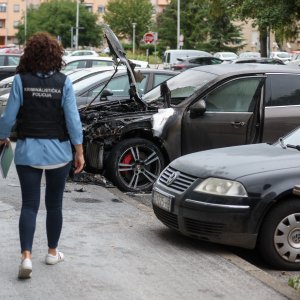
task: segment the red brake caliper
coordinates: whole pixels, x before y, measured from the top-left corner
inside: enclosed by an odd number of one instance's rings
[[[131,153],[130,152],[126,154],[121,162],[123,164],[129,164],[133,161],[133,157]],[[126,172],[127,175],[128,171],[119,171],[122,172]]]

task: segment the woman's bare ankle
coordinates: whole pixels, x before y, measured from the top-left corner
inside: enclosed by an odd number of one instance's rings
[[[31,259],[31,252],[27,250],[26,250],[22,252],[22,260],[27,259]]]
[[[56,248],[49,248],[48,250],[48,254],[50,254],[56,256],[57,252]]]

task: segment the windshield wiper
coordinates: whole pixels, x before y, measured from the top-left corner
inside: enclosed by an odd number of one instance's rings
[[[300,151],[300,145],[295,145],[287,144],[286,147],[288,148],[292,148],[297,150]]]

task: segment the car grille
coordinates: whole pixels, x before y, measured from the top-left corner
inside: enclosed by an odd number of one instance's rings
[[[216,237],[220,235],[224,230],[226,224],[218,223],[204,222],[202,221],[186,218],[185,217],[184,221],[186,229],[189,233],[194,234],[206,236],[211,236]]]
[[[163,171],[158,180],[158,182],[172,189],[182,193],[186,191],[192,184],[192,183],[198,178],[178,171],[170,167],[168,167]],[[176,179],[172,181],[172,177],[175,177]]]
[[[176,229],[178,229],[178,222],[177,215],[173,214],[162,209],[154,205],[153,204],[153,209],[155,214],[160,221],[169,227]]]

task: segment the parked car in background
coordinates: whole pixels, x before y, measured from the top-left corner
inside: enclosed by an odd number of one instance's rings
[[[65,60],[65,64],[64,71],[67,71],[80,68],[90,68],[108,66],[113,66],[114,62],[111,57],[100,57],[86,56],[83,56],[79,57],[66,57]],[[136,64],[137,67],[149,67],[148,61],[130,60],[132,63]]]
[[[260,58],[261,56],[262,55],[258,52],[245,51],[247,52],[243,52],[239,53],[238,58],[240,59],[244,58],[242,59],[247,58]]]
[[[120,68],[114,76],[115,71],[106,71],[93,75],[74,83],[73,86],[76,96],[77,106],[85,105],[92,101],[96,96],[98,104],[101,101],[123,100],[130,99],[129,91],[130,89],[130,84],[127,72],[124,68]],[[136,68],[135,72],[139,77],[140,79],[137,83],[138,90],[141,95],[144,94],[153,88],[170,78],[178,74],[176,71],[145,68]]]
[[[0,81],[9,77],[13,76],[15,74],[16,70],[16,66],[0,66]]]
[[[276,51],[278,52],[271,52],[270,54],[270,58],[276,58],[281,60],[285,63],[289,63],[292,59],[291,53],[290,55],[288,52],[280,51]]]
[[[214,55],[214,57],[221,59],[224,61],[231,61],[236,59],[239,57],[233,52],[216,52]]]
[[[263,258],[273,267],[285,270],[300,270],[299,250],[300,246],[299,236],[300,230],[300,195],[294,187],[300,183],[300,144],[300,127],[274,144],[257,144],[223,148],[198,152],[183,156],[171,162],[160,175],[154,186],[152,197],[153,209],[158,219],[167,226],[193,238],[251,249],[258,248]]]
[[[76,51],[71,51],[68,55],[69,57],[76,56],[93,56],[98,57],[99,55],[96,51],[90,50],[74,50]]]
[[[20,54],[12,53],[1,53],[0,51],[0,66],[17,66],[19,63],[21,55]]]
[[[292,56],[291,61],[288,62],[289,65],[293,65],[298,66],[300,65],[300,53],[294,53]]]
[[[164,52],[163,61],[163,68],[166,69],[172,69],[173,65],[176,64],[178,59],[183,58],[187,58],[193,56],[204,56],[208,57],[212,56],[211,54],[205,51],[196,50],[188,49],[170,49],[172,50],[167,50]]]
[[[21,54],[23,50],[15,45],[13,44],[9,44],[11,45],[1,46],[0,49],[0,53],[4,53],[17,54]]]
[[[79,57],[66,57],[65,60],[65,66],[62,70],[67,71],[74,69],[90,68],[94,67],[109,66],[113,66],[114,64],[112,58],[108,57],[100,57],[86,56],[83,56]]]
[[[187,69],[203,65],[208,65],[219,64],[223,63],[223,60],[220,59],[215,57],[209,56],[194,56],[196,57],[183,58],[179,58],[177,59],[177,63],[173,64],[172,69],[173,70],[183,71]]]
[[[285,65],[285,64],[282,60],[275,58],[239,58],[237,59],[232,61],[231,63],[235,64],[246,63],[255,63],[266,64],[270,64]]]

